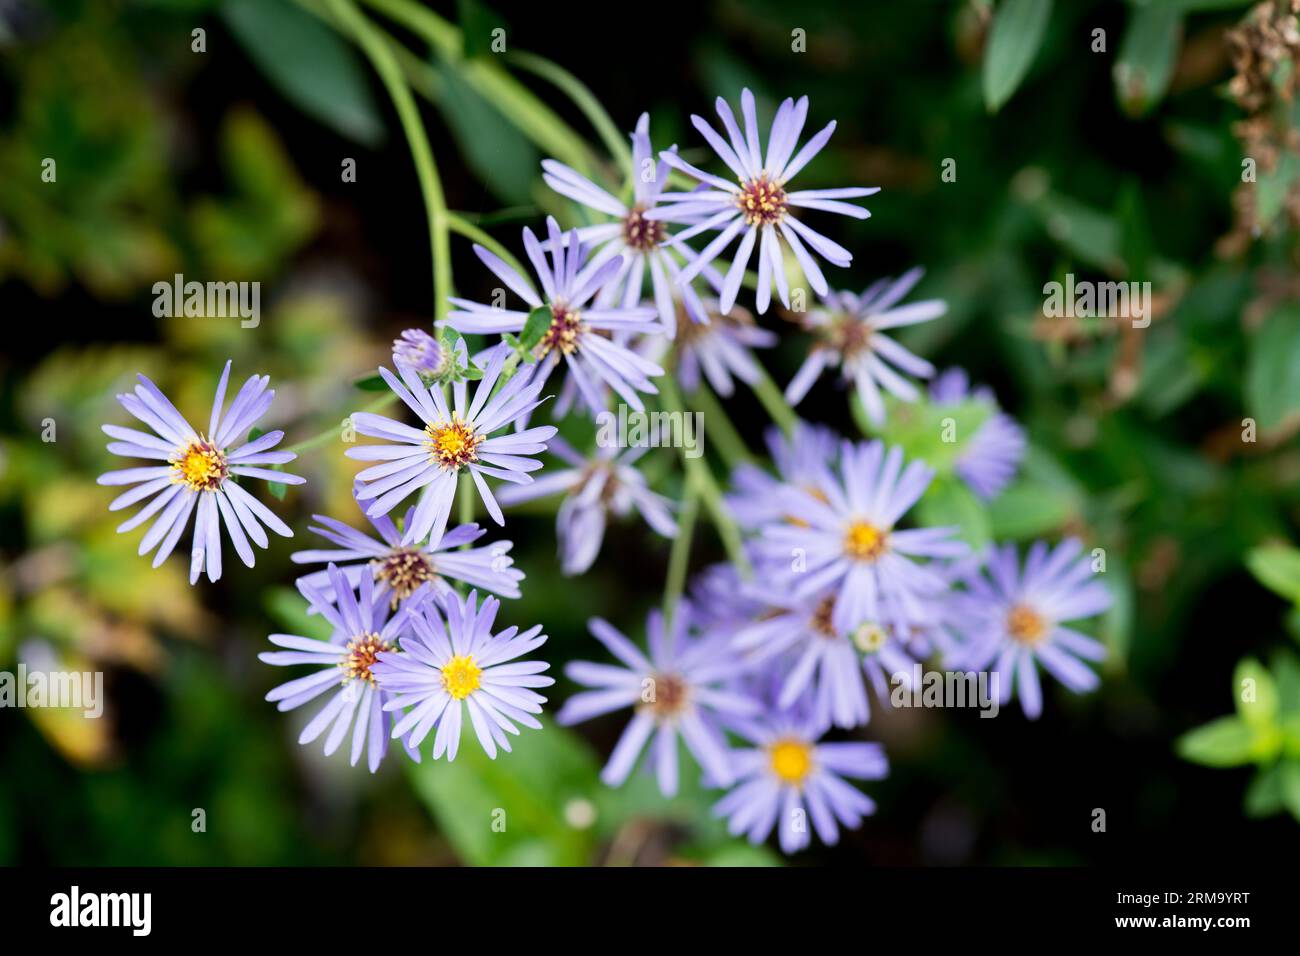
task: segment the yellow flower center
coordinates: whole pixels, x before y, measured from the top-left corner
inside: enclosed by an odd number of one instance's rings
[[[1023,645],[1030,647],[1040,644],[1047,636],[1049,629],[1047,623],[1043,617],[1023,603],[1013,607],[1008,613],[1006,623],[1008,632],[1013,639]]]
[[[888,638],[887,632],[880,625],[873,623],[864,623],[853,632],[852,639],[859,651],[865,655],[875,654],[882,649]]]
[[[845,534],[844,543],[844,551],[851,558],[864,561],[875,561],[884,553],[888,544],[888,533],[865,521],[858,520],[851,523]]]
[[[812,746],[804,741],[792,739],[782,739],[768,746],[771,770],[782,782],[795,786],[801,786],[811,771],[812,767]]]
[[[786,193],[780,185],[770,180],[765,174],[755,179],[741,184],[741,191],[737,198],[737,204],[744,215],[746,223],[750,225],[770,225],[778,223],[785,217],[788,207]]]
[[[229,473],[227,459],[223,452],[210,442],[199,439],[192,442],[169,461],[173,468],[173,481],[183,484],[195,491],[211,491],[219,488]]]
[[[452,657],[441,669],[441,678],[444,690],[456,700],[462,700],[479,688],[482,669],[475,664],[472,655]]]
[[[482,439],[470,426],[458,419],[425,427],[426,437],[425,444],[431,457],[445,470],[457,470],[464,465],[477,460],[476,450]]]
[[[374,678],[371,669],[377,661],[379,653],[394,650],[393,645],[381,639],[379,635],[374,633],[367,633],[350,640],[346,646],[349,655],[339,662],[339,666],[344,670],[344,683],[359,679],[374,684]]]

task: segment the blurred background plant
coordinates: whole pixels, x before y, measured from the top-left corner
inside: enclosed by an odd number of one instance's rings
[[[301,0],[0,0],[0,314],[8,319],[0,392],[0,669],[48,660],[108,672],[109,710],[98,722],[44,709],[0,712],[0,861],[71,863],[770,863],[775,855],[726,838],[696,780],[667,804],[644,776],[613,792],[596,779],[619,722],[533,734],[495,764],[470,747],[454,762],[365,775],[294,744],[298,729],[261,700],[276,678],[254,660],[269,630],[304,631],[286,545],[211,587],[189,589],[175,561],[151,572],[91,478],[109,466],[99,423],[115,420],[113,397],[138,370],[157,379],[186,411],[204,406],[222,360],[270,374],[279,393],[273,415],[293,443],[332,428],[369,398],[357,389],[405,326],[427,327],[446,287],[477,299],[489,284],[462,237],[487,236],[515,249],[519,227],[552,213],[566,226],[584,223],[580,209],[543,186],[538,162],[547,155],[617,185],[634,119],[648,109],[655,143],[679,142],[693,160],[685,117],[748,85],[768,110],[783,96],[809,94],[814,116],[841,124],[810,176],[885,187],[866,222],[840,222],[834,237],[856,253],[849,287],[925,264],[924,295],[947,298],[949,314],[900,338],[938,366],[961,364],[1028,428],[1031,447],[1021,478],[987,508],[972,497],[952,502],[966,525],[1003,541],[1071,533],[1105,550],[1114,606],[1100,625],[1111,652],[1097,696],[1052,696],[1045,720],[882,709],[866,730],[891,754],[877,815],[835,849],[815,848],[794,862],[1075,863],[1184,856],[1237,855],[1243,838],[1296,847],[1300,783],[1298,668],[1286,645],[1300,637],[1300,446],[1300,114],[1295,0],[1053,3],[1049,0],[855,5],[767,0],[661,5],[629,35],[612,12],[590,20],[544,7]],[[545,622],[552,665],[591,653],[584,620],[598,613],[632,628],[659,599],[670,544],[633,525],[613,527],[598,565],[574,581],[560,578],[549,513],[512,511],[514,557],[528,577],[506,620]],[[261,281],[264,316],[255,330],[230,319],[154,318],[150,288],[174,275]],[[1066,276],[1153,282],[1154,321],[1145,329],[1107,319],[1044,318],[1043,285]],[[350,463],[329,443],[303,452],[304,485],[280,505],[301,541],[310,513],[350,514]],[[427,130],[432,162],[413,165],[404,121],[340,9],[374,25]],[[779,312],[765,323],[787,334],[766,363],[779,384],[798,369],[805,341]],[[826,389],[799,412],[853,434],[851,403]],[[747,391],[727,403],[748,448],[760,449],[763,408]],[[722,556],[721,542],[705,537],[693,565]],[[1239,714],[1192,731],[1221,714],[1230,680]],[[483,825],[493,807],[507,810],[505,834]],[[1093,808],[1107,810],[1108,834],[1091,831]],[[1216,774],[1198,765],[1257,767]]]

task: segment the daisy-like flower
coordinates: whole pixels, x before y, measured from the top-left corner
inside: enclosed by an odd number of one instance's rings
[[[528,456],[542,452],[557,429],[546,425],[494,437],[492,433],[528,414],[541,403],[538,398],[542,383],[516,374],[493,394],[508,352],[503,346],[492,351],[471,402],[464,381],[453,382],[453,402],[450,407],[440,388],[426,386],[410,366],[398,364],[401,380],[386,368],[378,369],[385,382],[424,423],[422,430],[374,413],[356,412],[350,417],[358,433],[387,440],[392,443],[351,448],[345,454],[356,460],[381,462],[358,473],[357,478],[364,486],[356,493],[370,518],[384,516],[414,492],[422,490],[420,500],[405,525],[400,543],[406,545],[441,537],[446,527],[461,470],[468,471],[488,512],[500,526],[505,519],[483,476],[523,485],[533,480],[529,473],[540,468],[542,463]]]
[[[875,780],[887,777],[888,763],[879,744],[861,742],[819,743],[821,729],[811,718],[788,712],[738,730],[755,745],[732,753],[738,783],[733,790],[714,805],[714,814],[728,818],[728,829],[736,837],[744,833],[752,844],[762,843],[776,826],[781,850],[790,855],[810,845],[812,828],[824,844],[834,845],[839,839],[839,825],[856,829],[876,808],[872,800],[844,779]]]
[[[774,332],[757,326],[751,314],[737,305],[725,314],[720,311],[718,300],[710,299],[703,302],[708,319],[707,323],[698,323],[683,315],[679,317],[679,331],[674,350],[678,383],[686,394],[695,393],[704,378],[716,394],[727,399],[734,393],[733,376],[750,385],[757,381],[761,370],[750,350],[757,348],[770,348],[777,343],[778,337]]]
[[[755,665],[781,659],[781,682],[776,702],[780,709],[787,710],[804,700],[808,715],[817,726],[851,728],[867,723],[871,715],[865,677],[869,677],[876,696],[888,700],[891,676],[901,673],[910,682],[910,673],[914,660],[884,626],[873,623],[861,623],[849,634],[836,628],[833,621],[834,593],[829,593],[799,600],[775,602],[753,622],[740,629],[732,640],[734,648],[749,655]]]
[[[332,756],[352,729],[350,764],[355,766],[366,751],[370,771],[375,773],[387,751],[391,720],[382,707],[387,696],[376,684],[375,670],[379,653],[396,648],[413,615],[430,593],[427,588],[390,617],[387,602],[375,600],[373,578],[362,576],[359,598],[340,570],[331,564],[327,572],[330,586],[326,593],[301,584],[299,589],[336,630],[330,641],[293,635],[273,634],[268,639],[283,650],[259,654],[260,661],[277,666],[310,665],[318,668],[313,674],[285,682],[265,696],[281,711],[293,710],[331,691],[331,697],[300,733],[299,744],[308,745],[329,730],[323,752]],[[407,749],[418,762],[419,756],[408,743]]]
[[[1002,703],[1008,702],[1015,688],[1026,717],[1037,718],[1043,708],[1038,663],[1075,694],[1094,690],[1100,682],[1095,672],[1082,662],[1103,660],[1107,653],[1103,644],[1065,624],[1102,614],[1111,604],[1110,592],[1096,576],[1079,540],[1069,538],[1051,549],[1041,540],[1030,547],[1022,568],[1013,544],[994,550],[988,558],[986,572],[967,579],[968,592],[959,600],[959,623],[968,641],[955,655],[955,666],[977,672],[990,666],[998,676]]]
[[[932,480],[935,471],[917,460],[904,467],[903,449],[894,446],[887,451],[879,440],[856,444],[845,442],[841,447],[839,477],[822,482],[816,489],[825,499],[804,489],[788,487],[782,502],[786,520],[765,525],[756,545],[782,573],[796,597],[834,591],[833,626],[845,634],[865,623],[889,624],[927,621],[926,598],[944,589],[943,578],[913,559],[959,557],[968,547],[954,536],[957,529],[949,527],[899,530],[895,525],[919,499]]]
[[[449,581],[461,581],[508,598],[520,598],[519,583],[525,575],[513,567],[512,541],[501,541],[482,547],[461,549],[486,534],[474,523],[464,524],[421,545],[404,545],[392,519],[386,515],[367,518],[379,536],[378,539],[329,516],[313,515],[318,525],[309,529],[337,547],[299,551],[290,556],[296,564],[336,563],[354,589],[367,574],[375,580],[375,600],[388,599],[393,608],[410,598],[428,582],[439,594],[451,588]],[[328,586],[329,570],[322,570],[300,577],[299,582],[320,589]],[[404,523],[411,524],[413,509],[408,509]]]
[[[632,202],[630,206],[566,165],[552,159],[543,160],[543,178],[552,189],[582,205],[615,218],[612,222],[577,228],[576,239],[592,248],[591,264],[601,264],[619,255],[623,262],[600,290],[595,301],[602,309],[619,303],[628,308],[640,305],[645,277],[648,271],[654,300],[663,327],[670,339],[675,333],[676,317],[673,299],[681,297],[695,321],[703,321],[704,307],[691,285],[673,287],[682,266],[667,244],[668,235],[663,221],[647,218],[646,213],[655,207],[669,176],[669,166],[661,158],[656,164],[649,136],[649,114],[642,114],[632,137]],[[689,258],[687,251],[681,250],[682,256]]]
[[[531,484],[505,489],[499,495],[500,502],[506,506],[558,493],[566,496],[557,513],[557,535],[562,571],[565,575],[580,575],[590,568],[601,548],[608,514],[624,518],[635,509],[655,531],[668,538],[676,537],[677,528],[668,499],[652,491],[633,465],[649,448],[633,447],[620,454],[614,445],[599,445],[591,457],[584,457],[559,437],[550,442],[547,451],[570,466],[551,472]]]
[[[790,307],[782,243],[790,248],[815,291],[825,296],[829,289],[818,263],[807,247],[837,266],[849,266],[852,257],[848,250],[802,223],[794,214],[795,209],[816,210],[866,219],[870,212],[843,200],[873,195],[879,188],[847,188],[789,191],[789,181],[823,149],[837,125],[832,121],[794,154],[808,111],[808,97],[782,101],[768,135],[766,156],[762,154],[753,94],[744,88],[741,101],[745,130],[742,135],[729,105],[719,96],[715,106],[729,139],[723,140],[703,118],[692,114],[691,121],[735,177],[736,183],[700,170],[670,151],[660,152],[661,160],[711,188],[681,193],[660,193],[660,206],[645,212],[646,219],[693,224],[672,238],[675,244],[712,229],[721,231],[677,277],[678,283],[686,284],[740,235],[740,246],[727,271],[720,297],[722,312],[730,312],[756,244],[758,248],[757,312],[766,312],[774,285],[784,306]]]
[[[411,328],[403,331],[398,339],[394,340],[393,355],[394,364],[400,366],[405,365],[410,367],[424,379],[432,379],[446,371],[451,357],[434,337],[421,329]]]
[[[721,717],[747,717],[758,713],[757,702],[724,686],[744,665],[730,649],[726,638],[702,638],[691,634],[691,606],[685,601],[678,603],[671,634],[664,634],[662,614],[652,611],[647,620],[649,655],[643,654],[629,639],[601,618],[589,620],[590,632],[617,658],[621,666],[580,661],[570,663],[564,672],[571,680],[593,689],[576,694],[565,703],[556,719],[567,726],[625,707],[634,707],[634,714],[615,747],[600,777],[608,786],[619,786],[626,780],[651,736],[655,771],[661,793],[668,798],[676,795],[679,780],[678,734],[714,786],[727,786],[734,778],[725,739],[717,721]]]
[[[466,710],[483,751],[494,760],[498,749],[512,751],[507,734],[519,735],[517,723],[536,730],[542,726],[533,715],[541,713],[545,698],[531,689],[552,686],[554,679],[542,674],[550,665],[543,661],[522,661],[517,659],[541,646],[547,639],[539,624],[521,633],[515,626],[491,633],[501,603],[490,595],[479,604],[476,590],[464,598],[452,591],[441,595],[446,624],[431,605],[413,619],[413,631],[402,642],[401,653],[384,651],[374,669],[381,688],[393,695],[385,706],[385,711],[406,710],[393,728],[393,737],[406,737],[411,747],[417,747],[436,726],[432,757],[456,759]]]
[[[101,429],[115,440],[106,447],[114,455],[163,461],[167,464],[112,471],[98,476],[99,485],[136,485],[113,500],[108,509],[113,512],[151,497],[147,505],[116,529],[121,533],[132,530],[157,515],[137,551],[142,556],[157,547],[153,565],[156,569],[171,553],[196,510],[189,581],[194,585],[205,568],[210,582],[221,578],[221,524],[246,567],[256,563],[249,539],[263,549],[269,544],[263,525],[283,537],[292,537],[289,527],[233,479],[240,476],[287,484],[302,484],[306,479],[264,467],[285,464],[297,458],[291,451],[271,451],[283,437],[283,431],[271,431],[245,443],[245,436],[270,407],[275,393],[268,389],[269,376],[250,376],[223,416],[222,411],[232,362],[228,360],[218,384],[207,434],[196,431],[157,387],[142,374],[133,393],[116,396],[127,412],[150,427],[155,434],[108,424]]]
[[[799,403],[826,367],[839,366],[845,380],[854,382],[871,422],[879,425],[886,418],[881,389],[904,401],[913,403],[919,396],[918,388],[905,375],[929,378],[936,369],[883,333],[887,330],[922,323],[943,315],[947,308],[945,301],[933,299],[895,307],[920,279],[924,271],[916,267],[895,280],[879,280],[859,295],[842,291],[822,296],[823,307],[809,311],[803,325],[818,339],[784,393],[791,405]]]
[[[937,405],[958,404],[971,397],[991,406],[992,412],[966,444],[955,463],[954,472],[977,496],[986,501],[994,499],[1013,478],[1025,452],[1026,441],[1023,429],[1008,415],[1001,411],[991,389],[986,386],[971,388],[967,373],[958,367],[944,371],[930,383],[930,399]]]
[[[787,516],[782,505],[784,484],[801,488],[820,500],[827,499],[820,486],[833,479],[831,470],[837,462],[841,438],[831,429],[799,420],[789,438],[778,426],[771,426],[764,436],[777,471],[776,477],[757,465],[748,464],[740,465],[733,471],[732,481],[735,491],[727,496],[727,505],[741,527],[752,530],[770,521],[785,520]]]
[[[524,247],[541,283],[545,298],[541,297],[529,281],[489,250],[475,244],[474,250],[484,264],[532,310],[549,309],[551,321],[532,350],[538,361],[529,381],[539,390],[562,360],[585,401],[595,414],[604,409],[606,402],[599,386],[608,385],[630,406],[640,411],[645,408],[637,392],[658,393],[649,376],[663,375],[663,369],[617,341],[628,333],[661,331],[654,309],[618,306],[586,308],[595,293],[615,277],[622,266],[621,256],[585,262],[586,252],[575,231],[569,232],[567,244],[554,218],[547,217],[548,240],[551,262],[530,228],[523,229]],[[459,332],[481,334],[522,332],[530,312],[503,309],[453,297],[457,310],[450,313],[447,322]]]

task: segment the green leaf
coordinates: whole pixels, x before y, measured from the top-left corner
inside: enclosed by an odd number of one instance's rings
[[[1253,762],[1255,735],[1250,727],[1238,717],[1223,717],[1188,732],[1176,740],[1175,749],[1179,756],[1188,761],[1211,767],[1228,767],[1244,765]]]
[[[1281,427],[1293,422],[1300,414],[1300,306],[1289,304],[1276,310],[1250,339],[1245,378],[1245,401],[1247,413],[1255,419],[1261,432]]]
[[[1121,106],[1131,116],[1139,116],[1150,110],[1165,95],[1176,62],[1182,33],[1182,11],[1172,4],[1156,2],[1130,8],[1129,20],[1114,71],[1117,96]]]
[[[1300,822],[1300,761],[1290,760],[1281,764],[1279,768],[1279,789],[1282,802],[1296,820]]]
[[[376,374],[365,376],[355,379],[353,385],[362,391],[379,392],[385,391],[389,386],[380,375]]]
[[[455,137],[457,143],[468,164],[482,182],[508,205],[526,205],[531,201],[533,184],[541,157],[532,144],[496,107],[465,80],[456,65],[440,62],[435,65],[440,82],[435,93],[435,99]]]
[[[953,475],[936,479],[926,491],[918,504],[916,512],[919,524],[926,527],[955,526],[961,538],[977,550],[988,544],[992,538],[990,521],[987,509],[977,496],[962,482]]]
[[[499,753],[496,760],[487,758],[466,718],[457,759],[432,761],[426,752],[422,763],[408,766],[417,793],[426,804],[463,862],[474,865],[589,865],[596,845],[593,828],[576,828],[567,821],[565,809],[575,799],[595,804],[602,789],[595,757],[578,735],[547,722],[542,730],[526,730],[518,737],[511,737],[512,753]]]
[[[269,492],[279,501],[283,501],[287,492],[287,485],[280,482],[271,482],[267,484]]]
[[[1284,544],[1267,544],[1253,549],[1247,553],[1245,560],[1246,567],[1259,582],[1277,594],[1293,602],[1300,602],[1300,549]]]
[[[220,9],[224,20],[254,62],[281,93],[302,110],[344,136],[370,147],[383,141],[384,131],[360,57],[324,23],[286,0],[225,0]]]
[[[1027,540],[1043,536],[1064,526],[1076,512],[1074,498],[1062,489],[1049,487],[1035,481],[1021,479],[1008,486],[988,507],[991,534],[999,540]]]
[[[1233,676],[1233,689],[1238,715],[1253,728],[1268,728],[1275,725],[1279,708],[1279,700],[1277,688],[1271,674],[1255,658],[1244,658],[1238,663]]]
[[[552,312],[548,306],[541,306],[531,311],[519,336],[519,344],[523,349],[532,350],[540,341],[552,322]]]
[[[926,401],[907,403],[890,398],[886,403],[886,420],[880,427],[874,426],[868,419],[860,399],[855,391],[851,400],[851,409],[864,434],[880,436],[887,445],[901,446],[908,460],[919,459],[935,469],[938,477],[950,476],[959,457],[993,411],[988,402],[973,397],[958,403],[937,405]]]
[[[989,112],[996,112],[1013,94],[1025,76],[1036,55],[1043,40],[1052,9],[1052,0],[1003,0],[996,8],[983,64],[983,86],[985,102]]]
[[[1270,816],[1279,812],[1284,808],[1282,788],[1282,764],[1261,769],[1253,777],[1244,796],[1243,811],[1246,816],[1253,818],[1260,818]]]

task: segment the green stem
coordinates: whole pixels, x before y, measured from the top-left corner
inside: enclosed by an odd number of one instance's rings
[[[752,463],[753,459],[748,452],[743,441],[734,425],[718,400],[707,386],[701,386],[692,396],[692,400],[700,406],[706,425],[705,430],[710,433],[729,469],[733,469],[739,465]]]
[[[753,392],[764,406],[768,414],[782,429],[788,435],[792,434],[798,422],[798,416],[763,367],[758,365],[759,375],[752,387]]]
[[[602,139],[606,148],[621,168],[634,177],[639,171],[632,169],[632,155],[625,138],[595,96],[576,76],[548,59],[527,52],[517,52],[507,56],[508,61],[536,75],[543,77],[565,93],[583,113]]]
[[[302,441],[284,448],[283,450],[298,453],[323,445],[338,434],[338,428],[331,428]],[[396,401],[397,395],[390,393],[361,410],[371,414],[379,411]]]
[[[663,605],[664,634],[671,634],[673,619],[677,606],[684,591],[688,568],[693,532],[699,508],[699,493],[697,482],[687,477],[684,494],[677,516],[677,533],[671,548],[665,586]]]
[[[431,149],[413,96],[404,78],[402,69],[386,35],[370,23],[360,12],[352,0],[325,0],[338,23],[348,30],[371,62],[390,95],[407,139],[423,194],[429,226],[432,254],[434,309],[434,322],[444,319],[449,308],[448,297],[451,291],[450,237],[445,200]]]
[[[707,509],[731,561],[745,580],[752,578],[752,568],[744,551],[742,535],[727,507],[718,484],[702,457],[689,455],[683,446],[679,451],[688,480],[694,483],[703,503]],[[659,382],[662,410],[685,412],[681,396],[673,379],[665,375]]]
[[[585,173],[590,173],[590,147],[560,117],[513,76],[489,58],[463,58],[463,35],[458,28],[412,0],[363,0],[370,6],[380,11],[424,39],[439,58],[455,67],[466,82],[501,111],[519,130],[545,152]]]

